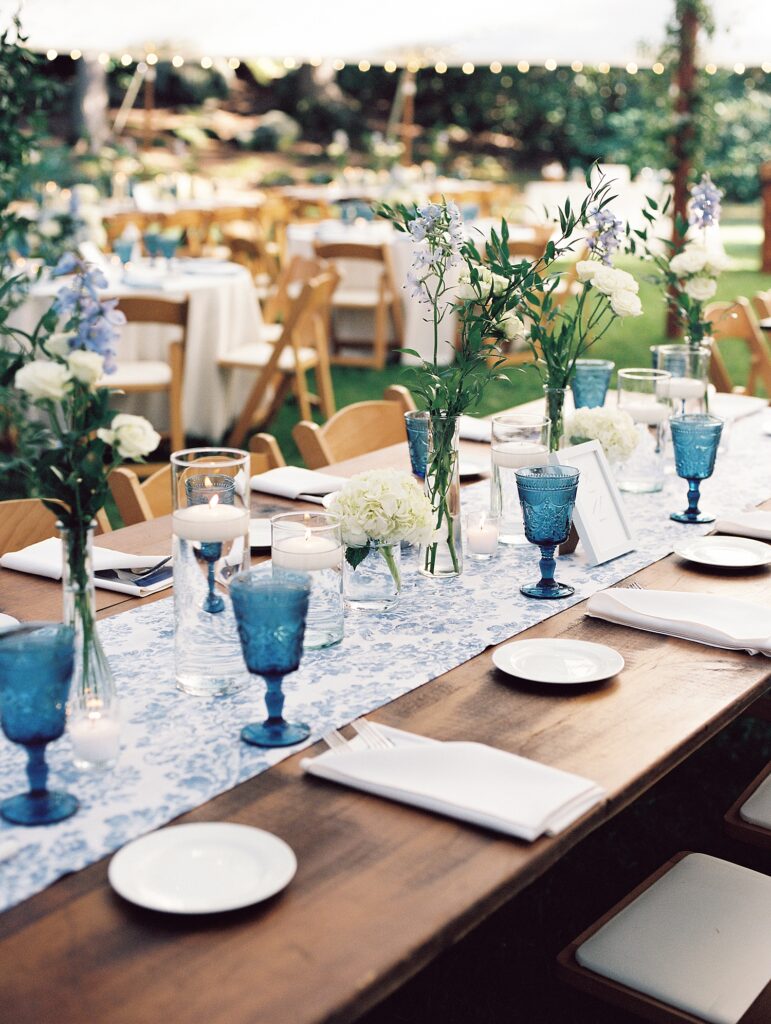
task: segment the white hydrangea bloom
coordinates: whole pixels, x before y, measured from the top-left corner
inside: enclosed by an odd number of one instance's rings
[[[334,496],[328,509],[340,517],[344,544],[350,547],[364,547],[369,540],[389,544],[404,541],[412,543],[426,543],[430,540],[433,527],[433,511],[430,502],[419,485],[411,475],[397,470],[386,469],[367,471],[351,478]]]
[[[638,444],[639,435],[632,417],[622,409],[588,408],[581,408],[566,418],[565,432],[574,444],[591,438],[599,441],[608,460],[613,463],[619,463],[627,460]]]

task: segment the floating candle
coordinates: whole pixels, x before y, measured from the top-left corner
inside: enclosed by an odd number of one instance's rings
[[[179,538],[191,541],[208,542],[221,542],[231,541],[247,535],[249,524],[249,510],[231,505],[219,504],[216,494],[208,504],[199,504],[175,510],[172,517],[172,532]]]
[[[499,467],[513,469],[537,466],[545,466],[548,462],[548,448],[544,445],[536,442],[524,441],[509,441],[507,442],[496,442],[491,451],[493,463]]]

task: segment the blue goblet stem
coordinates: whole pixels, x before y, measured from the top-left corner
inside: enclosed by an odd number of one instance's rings
[[[688,507],[686,511],[686,515],[696,517],[701,513],[698,506],[700,498],[700,483],[698,479],[692,478],[688,478]]]
[[[47,792],[48,768],[45,758],[45,751],[46,743],[41,744],[31,744],[26,747],[28,757],[27,772],[31,795],[39,796]]]
[[[223,598],[215,592],[215,565],[222,552],[222,544],[218,542],[202,542],[200,550],[202,558],[208,563],[207,579],[208,587],[208,593],[203,606],[203,610],[213,614],[221,612],[226,608]]]
[[[268,717],[265,724],[269,726],[272,725],[284,725],[283,710],[284,702],[285,698],[282,689],[283,679],[283,675],[273,674],[264,674],[266,685],[265,702],[268,712]]]
[[[538,585],[540,587],[554,587],[555,583],[554,576],[556,568],[556,562],[554,555],[557,546],[553,544],[540,544],[541,557],[539,563],[541,574],[541,579]]]

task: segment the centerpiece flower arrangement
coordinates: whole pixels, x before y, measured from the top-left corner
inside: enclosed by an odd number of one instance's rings
[[[54,276],[75,275],[60,291],[31,334],[2,325],[6,341],[0,353],[0,405],[13,440],[13,450],[0,461],[0,477],[24,482],[27,495],[39,498],[58,517],[63,545],[64,619],[75,627],[77,648],[72,700],[87,705],[108,699],[114,687],[97,635],[90,560],[90,548],[95,518],[106,502],[109,472],[125,458],[142,458],[156,448],[161,438],[145,418],[113,412],[109,406],[112,391],[103,385],[103,376],[113,371],[118,328],[126,321],[115,300],[100,300],[98,290],[107,284],[101,272],[68,253],[58,262]],[[7,280],[0,290],[0,302],[11,282]]]
[[[364,472],[353,477],[333,496],[328,509],[340,517],[347,569],[346,576],[351,582],[349,598],[358,592],[372,591],[380,565],[386,568],[389,577],[386,591],[394,600],[401,588],[400,547],[401,542],[417,544],[426,542],[431,536],[433,528],[433,512],[431,504],[419,485],[411,475],[398,470],[387,469]],[[362,587],[357,587],[356,572],[363,578]]]
[[[624,409],[602,408],[580,408],[565,418],[565,435],[572,445],[595,439],[599,441],[608,460],[612,464],[624,463],[636,448],[639,440],[639,436],[633,418]]]
[[[536,274],[537,279],[525,297],[530,312],[531,326],[527,340],[533,352],[535,366],[543,382],[548,415],[551,420],[551,448],[556,451],[563,435],[563,409],[565,397],[573,376],[576,361],[603,337],[616,320],[642,315],[642,308],[638,293],[640,287],[631,273],[613,266],[613,256],[621,246],[628,228],[607,208],[612,199],[608,194],[610,186],[600,179],[600,183],[589,195],[597,201],[588,209],[586,203],[579,222],[591,229],[586,241],[590,256],[577,262],[576,271],[579,288],[576,297],[560,301],[561,274]],[[559,213],[564,224],[564,210]]]
[[[657,246],[649,245],[648,228],[636,233],[642,241],[644,256],[653,262],[656,268],[656,281],[665,288],[666,300],[685,334],[685,342],[697,348],[710,336],[711,325],[704,315],[705,304],[713,298],[717,289],[717,279],[727,263],[721,249],[715,245],[708,245],[708,229],[719,228],[722,191],[715,186],[708,173],[704,173],[699,182],[691,187],[687,222],[677,217],[676,232],[682,242],[660,239]],[[649,209],[643,212],[646,219],[652,225],[658,206],[652,199],[648,199]],[[668,202],[661,211],[666,213]]]

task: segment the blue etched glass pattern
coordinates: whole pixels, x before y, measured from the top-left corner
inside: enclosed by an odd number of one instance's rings
[[[603,407],[612,373],[615,365],[612,361],[596,359],[578,359],[575,364],[572,387],[575,408],[588,408]]]
[[[77,810],[78,801],[68,794],[47,790],[48,771],[45,759],[45,748],[48,743],[61,737],[64,732],[66,705],[73,670],[74,648],[74,631],[72,627],[51,623],[31,623],[0,634],[0,723],[7,738],[26,747],[28,756],[27,772],[30,792],[6,799],[0,806],[0,814],[7,820],[24,825],[47,824],[67,818]]]
[[[555,581],[554,576],[556,565],[554,555],[557,545],[567,540],[570,530],[580,471],[572,467],[562,466],[526,467],[516,472],[518,490],[522,507],[526,538],[532,543],[538,544],[541,550],[540,566],[541,578],[537,584],[527,585],[519,588],[525,596],[551,599],[569,596],[574,593],[574,588]]]
[[[425,478],[429,445],[429,418],[427,413],[412,413],[405,414],[406,429],[412,472],[421,479]]]
[[[688,508],[684,511],[669,514],[672,520],[684,523],[712,523],[716,517],[699,509],[700,491],[698,482],[711,476],[713,472],[723,424],[720,418],[706,414],[688,414],[670,418],[670,422],[677,474],[688,481]]]

